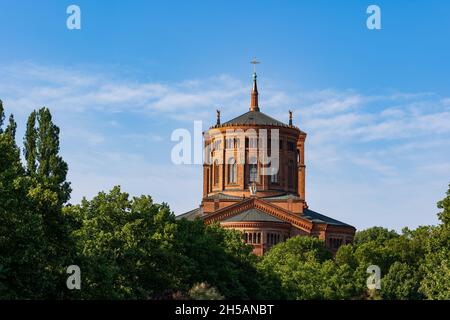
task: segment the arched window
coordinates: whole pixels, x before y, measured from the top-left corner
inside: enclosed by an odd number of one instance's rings
[[[237,164],[233,157],[228,160],[228,182],[229,184],[233,184],[237,182]]]
[[[226,141],[226,148],[229,149],[233,149],[234,147],[234,139],[232,138],[228,138],[224,141]]]
[[[235,138],[235,148],[238,149],[240,148],[240,138]]]
[[[215,139],[213,143],[214,149],[215,150],[220,150],[221,148],[221,140],[219,139]]]
[[[287,143],[288,151],[294,151],[295,147],[295,144],[293,142],[289,141]]]
[[[270,179],[271,183],[278,183],[278,176],[279,170],[277,170],[274,168],[272,168],[271,181]],[[276,174],[275,172],[276,170]]]
[[[257,182],[258,180],[258,172],[256,159],[252,159],[250,160],[249,169],[249,176],[250,174],[249,181],[252,182]]]
[[[288,170],[288,186],[289,188],[293,188],[294,186],[294,174],[295,176],[294,169],[294,165],[292,160],[289,161]]]
[[[252,233],[249,233],[249,243],[252,243],[253,242]]]
[[[215,160],[214,163],[213,173],[214,177],[214,185],[218,185],[219,181],[219,169],[218,160]]]
[[[255,164],[251,164],[250,167],[250,182],[256,182],[257,180],[257,165]]]

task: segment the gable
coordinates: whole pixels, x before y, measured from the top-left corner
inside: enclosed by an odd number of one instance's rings
[[[226,222],[246,222],[255,221],[262,222],[260,221],[269,222],[279,222],[284,223],[286,222],[282,220],[275,217],[255,208],[254,208],[247,210],[240,213],[234,216],[229,217],[221,221]]]
[[[230,222],[230,219],[240,219],[244,218],[249,219],[252,217],[270,219],[276,219],[282,222],[289,223],[297,228],[298,228],[307,232],[311,232],[313,226],[312,222],[296,214],[294,214],[285,209],[279,207],[266,201],[256,198],[249,198],[235,204],[228,206],[208,215],[204,216],[204,220],[206,224],[217,222]],[[249,211],[253,209],[257,211]],[[236,216],[238,218],[232,218]]]

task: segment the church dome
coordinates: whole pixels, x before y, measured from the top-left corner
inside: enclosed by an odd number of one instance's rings
[[[308,209],[305,196],[305,177],[306,173],[305,156],[305,145],[306,133],[293,125],[292,111],[289,111],[289,120],[287,124],[273,118],[260,111],[258,103],[257,77],[255,72],[253,76],[253,84],[249,111],[221,124],[220,110],[217,110],[217,123],[204,133],[203,198],[200,207],[177,217],[190,220],[201,219],[206,224],[219,222],[222,227],[242,232],[243,241],[252,246],[255,254],[262,255],[274,245],[291,237],[301,235],[314,236],[324,240],[329,248],[335,252],[340,245],[352,242],[356,228]],[[254,64],[259,63],[253,59]]]
[[[254,74],[249,111],[223,123],[220,118],[220,110],[217,110],[217,123],[204,133],[205,154],[204,173],[204,199],[209,202],[212,197],[224,195],[235,197],[250,197],[253,193],[260,197],[268,197],[292,194],[300,198],[295,201],[305,202],[304,182],[304,142],[307,134],[293,125],[291,110],[289,113],[289,120],[288,125],[260,111],[258,103],[258,95],[256,74]],[[232,201],[229,199],[221,199],[225,201]]]
[[[226,122],[221,125],[221,126],[244,125],[252,125],[277,126],[288,127],[288,125],[277,120],[259,111],[249,111],[245,113]]]

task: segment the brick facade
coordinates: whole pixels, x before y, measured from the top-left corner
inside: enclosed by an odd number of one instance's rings
[[[328,248],[335,252],[340,245],[352,242],[356,228],[308,209],[306,199],[306,185],[305,144],[306,134],[292,124],[292,113],[289,111],[289,124],[282,123],[262,113],[259,108],[256,81],[256,75],[254,75],[250,111],[232,120],[221,124],[219,112],[217,124],[204,133],[205,161],[203,168],[203,197],[200,207],[178,217],[187,219],[200,218],[206,223],[219,222],[224,227],[242,231],[244,240],[253,247],[255,254],[262,255],[275,244],[297,235],[314,236],[324,240]],[[276,155],[277,149],[279,153],[278,173],[273,175],[266,158]]]

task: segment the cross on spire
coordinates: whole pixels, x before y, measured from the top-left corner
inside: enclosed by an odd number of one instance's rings
[[[253,60],[252,59],[250,63],[253,64],[254,74],[256,74],[256,64],[259,64],[260,62],[256,60],[256,57],[254,57]]]

